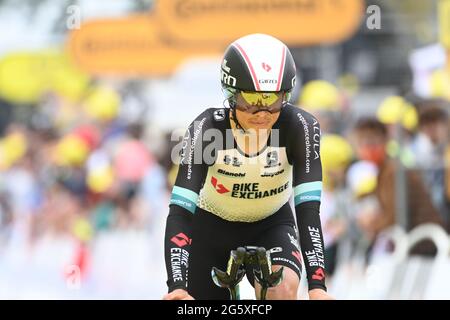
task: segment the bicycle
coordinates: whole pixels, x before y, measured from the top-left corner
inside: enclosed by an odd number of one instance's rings
[[[239,247],[235,250],[231,250],[226,272],[222,271],[215,267],[212,268],[211,273],[214,282],[218,287],[227,288],[230,292],[230,296],[231,300],[240,300],[239,289],[239,285],[246,273],[246,265],[258,266],[259,270],[252,269],[256,281],[260,284],[261,288],[260,295],[260,300],[266,300],[266,296],[268,288],[277,286],[283,279],[283,267],[272,273],[271,264],[270,252],[263,247],[249,246],[244,247]]]

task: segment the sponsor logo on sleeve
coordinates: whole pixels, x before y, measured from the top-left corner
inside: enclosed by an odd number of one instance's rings
[[[207,118],[203,118],[200,122],[195,122],[194,127],[195,129],[191,139],[190,129],[188,130],[183,140],[182,150],[180,155],[181,157],[180,161],[180,165],[187,165],[187,174],[186,179],[190,180],[192,176],[192,165],[194,160],[194,156],[197,158],[203,154],[198,154],[197,155],[198,151],[194,153],[198,141],[201,136],[202,128]],[[197,160],[199,159],[195,159],[195,163],[200,163],[202,162]],[[188,145],[189,147],[189,153],[186,152]]]
[[[312,278],[313,280],[317,280],[321,281],[325,278],[325,274],[323,269],[321,268],[317,268],[313,275],[312,274]]]
[[[315,118],[313,124],[313,139],[314,145],[313,143],[314,156],[314,160],[317,160],[320,156],[320,136],[321,134],[319,125],[318,127],[318,122]]]
[[[308,229],[312,244],[313,244],[313,250],[306,251],[305,253],[307,257],[307,262],[310,267],[317,267],[324,268],[324,252],[323,250],[321,237],[319,229],[315,227],[308,226]]]
[[[302,113],[297,113],[297,116],[302,125],[304,130],[305,146],[305,152],[306,164],[305,169],[306,173],[310,173],[311,161],[311,152],[314,151],[314,160],[318,159],[320,155],[319,153],[320,145],[320,129],[318,121],[314,119],[312,128],[312,132],[310,132],[310,129],[306,120],[301,114]],[[310,150],[312,145],[312,151]],[[312,134],[312,139],[310,138]]]
[[[181,248],[187,245],[190,245],[192,241],[192,239],[191,239],[183,233],[179,233],[171,238],[171,242],[172,242],[176,245]]]
[[[183,249],[179,248],[171,248],[170,253],[171,258],[172,280],[175,282],[180,281],[184,281],[183,273],[183,269],[187,271],[188,266],[189,252]]]

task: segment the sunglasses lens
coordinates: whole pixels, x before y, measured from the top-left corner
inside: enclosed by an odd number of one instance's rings
[[[268,92],[246,92],[242,91],[241,94],[243,98],[249,105],[256,106],[262,106],[266,107],[271,105],[275,103],[279,98],[280,97],[280,93]]]

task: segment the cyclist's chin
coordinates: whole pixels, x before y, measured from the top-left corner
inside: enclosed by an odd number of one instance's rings
[[[255,129],[269,129],[271,128],[273,124],[272,121],[268,120],[251,120],[248,122],[251,127]]]

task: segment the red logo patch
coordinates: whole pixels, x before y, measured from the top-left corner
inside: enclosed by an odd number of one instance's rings
[[[320,280],[320,281],[324,279],[325,275],[323,270],[322,268],[318,268],[315,272],[313,276],[312,274],[312,279],[316,280]]]
[[[191,239],[183,233],[179,233],[171,238],[171,241],[176,245],[179,247],[184,247],[184,246],[189,244],[190,245],[192,241],[192,239]]]
[[[267,72],[268,72],[273,68],[269,67],[271,66],[263,62],[262,64],[262,68]]]
[[[229,192],[229,190],[222,184],[218,183],[217,179],[215,177],[211,177],[211,182],[217,192],[221,194]]]
[[[299,251],[292,251],[292,254],[299,262],[301,265],[301,255]]]

